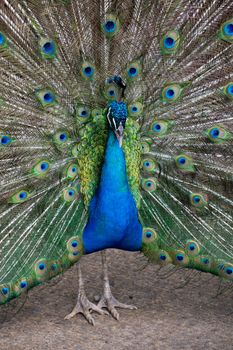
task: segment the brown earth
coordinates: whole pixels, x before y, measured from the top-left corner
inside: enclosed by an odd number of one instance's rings
[[[173,273],[162,270],[158,271],[158,267],[151,265],[142,270],[145,264],[137,254],[112,250],[108,252],[110,275],[113,293],[118,300],[136,305],[139,310],[120,310],[120,322],[109,316],[94,315],[96,327],[89,325],[84,318],[80,315],[68,321],[64,321],[64,316],[71,311],[76,300],[77,286],[77,270],[76,266],[67,271],[64,276],[46,285],[41,285],[30,292],[25,304],[13,317],[12,313],[22,304],[21,300],[4,308],[1,313],[2,325],[0,331],[0,350],[90,350],[130,349],[139,350],[195,350],[210,349],[233,350],[233,305],[232,290],[225,290],[229,284],[219,285],[219,279],[208,274],[191,272],[191,281],[185,285],[185,277],[190,277],[190,271],[179,270]],[[86,282],[86,291],[91,300],[101,293],[101,262],[99,254],[94,254],[83,258],[82,264]],[[222,294],[216,296],[221,289]]]

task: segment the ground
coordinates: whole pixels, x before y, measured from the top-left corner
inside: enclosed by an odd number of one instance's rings
[[[24,305],[12,318],[12,312],[22,304],[22,300],[4,308],[1,313],[0,350],[93,350],[127,350],[171,350],[198,350],[211,349],[232,350],[233,345],[233,305],[232,290],[223,289],[223,293],[216,297],[219,290],[219,279],[208,274],[200,273],[191,276],[190,282],[186,285],[184,280],[185,272],[181,270],[175,272],[158,270],[158,266],[154,265],[145,266],[145,261],[136,253],[131,253],[112,250],[108,251],[110,275],[113,293],[120,301],[136,305],[139,310],[120,310],[120,318],[119,322],[108,316],[94,315],[96,326],[90,326],[80,314],[71,320],[64,320],[64,316],[70,312],[76,300],[77,288],[77,267],[73,267],[60,278],[35,288],[30,292]],[[83,271],[85,275],[87,293],[92,301],[101,293],[101,262],[99,252],[82,258]]]

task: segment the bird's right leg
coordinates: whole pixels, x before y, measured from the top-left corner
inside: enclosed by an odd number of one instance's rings
[[[78,297],[77,302],[72,312],[65,317],[65,319],[69,319],[73,317],[78,313],[82,313],[87,320],[90,324],[95,325],[95,323],[93,317],[91,316],[91,312],[94,311],[100,314],[108,314],[106,315],[110,314],[104,310],[103,310],[93,303],[89,301],[86,295],[84,287],[84,282],[82,276],[81,267],[79,262],[78,267],[79,287]]]

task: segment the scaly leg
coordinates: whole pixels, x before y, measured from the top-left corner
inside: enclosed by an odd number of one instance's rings
[[[97,306],[101,309],[103,308],[107,308],[107,309],[113,317],[117,320],[119,320],[119,314],[116,309],[116,307],[126,309],[137,309],[137,307],[130,305],[128,305],[121,303],[114,298],[111,291],[109,282],[107,264],[106,253],[107,252],[103,251],[101,252],[102,258],[103,270],[104,290],[103,294]]]
[[[91,316],[91,312],[94,311],[100,314],[108,314],[108,312],[103,310],[88,300],[85,292],[80,263],[78,265],[79,286],[78,298],[77,303],[74,308],[72,312],[65,317],[65,319],[69,319],[73,317],[78,313],[82,313],[89,323],[93,325],[94,327],[95,323],[93,317]]]

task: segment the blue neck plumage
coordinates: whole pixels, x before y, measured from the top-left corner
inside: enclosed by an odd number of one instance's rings
[[[117,194],[123,191],[127,191],[129,190],[128,186],[128,182],[126,172],[126,167],[124,154],[123,149],[119,147],[118,142],[114,133],[112,130],[109,130],[109,134],[107,144],[105,155],[105,159],[104,164],[102,169],[101,178],[100,182],[99,189],[101,195],[106,195],[106,193],[115,193]]]

